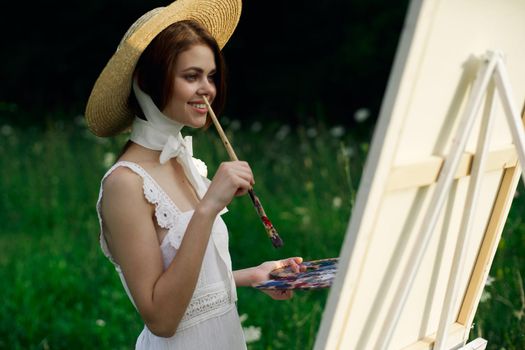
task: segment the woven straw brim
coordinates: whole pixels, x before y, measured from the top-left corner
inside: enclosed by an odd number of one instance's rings
[[[241,0],[178,0],[166,7],[160,9],[142,23],[130,29],[129,37],[124,39],[99,76],[94,86],[88,101],[85,114],[88,127],[95,135],[103,137],[112,136],[129,129],[135,116],[128,104],[132,83],[132,77],[139,57],[152,40],[163,30],[173,23],[183,20],[194,20],[204,26],[216,40],[221,50],[232,34],[239,20],[242,6]]]

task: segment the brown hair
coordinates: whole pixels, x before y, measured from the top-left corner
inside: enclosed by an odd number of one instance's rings
[[[140,88],[151,97],[159,110],[163,110],[173,93],[173,79],[176,61],[180,54],[195,45],[201,44],[209,47],[213,52],[215,59],[216,71],[214,78],[217,93],[212,103],[212,108],[216,113],[220,113],[224,107],[226,87],[225,79],[226,69],[222,54],[216,41],[207,30],[198,23],[191,20],[183,20],[170,25],[155,37],[142,54],[137,64],[135,71]],[[130,97],[130,105],[140,117],[142,113],[133,92]],[[211,119],[207,116],[206,126],[211,125]]]

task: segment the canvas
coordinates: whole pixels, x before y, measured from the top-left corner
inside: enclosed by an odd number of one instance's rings
[[[439,326],[455,253],[471,198],[471,170],[479,149],[483,118],[488,114],[494,115],[486,162],[483,168],[468,244],[462,256],[463,265],[458,274],[457,294],[451,303],[452,318],[446,329],[446,349],[457,349],[466,341],[512,200],[521,173],[516,150],[505,114],[496,94],[493,112],[488,107],[492,98],[493,84],[488,88],[455,173],[453,183],[446,191],[444,202],[420,259],[416,261],[418,241],[425,230],[424,221],[436,189],[440,172],[452,148],[478,73],[484,62],[488,50],[500,50],[504,55],[504,61],[513,90],[512,102],[521,109],[525,100],[525,46],[521,44],[525,31],[525,2],[518,0],[501,1],[481,0],[418,0],[411,2],[384,98],[352,214],[340,255],[339,268],[329,296],[316,342],[315,349],[431,349]],[[397,296],[407,283],[404,272],[411,269],[416,271],[405,300],[401,304]],[[386,326],[393,318],[395,325],[389,333]],[[393,312],[400,304],[400,314],[392,318]]]

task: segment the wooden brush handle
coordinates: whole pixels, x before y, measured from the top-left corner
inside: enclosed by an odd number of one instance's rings
[[[258,215],[259,216],[266,231],[268,235],[271,240],[274,247],[280,247],[284,244],[282,240],[275,229],[273,225],[266,215],[261,203],[259,199],[255,194],[252,187],[248,191],[250,197]],[[202,96],[207,106],[209,114],[226,149],[229,156],[232,161],[239,161],[225,133],[209,103],[209,102],[205,96]]]
[[[203,98],[208,108],[209,113],[213,122],[226,149],[229,156],[232,161],[238,161],[238,159],[224,131],[210,105],[206,97],[204,95]]]

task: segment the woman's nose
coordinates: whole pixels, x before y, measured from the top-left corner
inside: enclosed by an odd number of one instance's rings
[[[197,92],[200,95],[205,95],[207,98],[214,97],[216,91],[214,83],[208,80],[209,79],[204,79],[202,83],[201,83]]]

